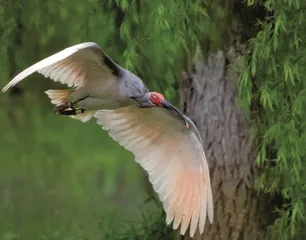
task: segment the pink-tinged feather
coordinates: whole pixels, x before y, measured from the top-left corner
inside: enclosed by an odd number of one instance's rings
[[[211,221],[213,214],[213,206],[208,167],[203,149],[201,145],[201,140],[192,126],[188,130],[184,124],[164,109],[158,108],[144,109],[133,106],[111,110],[99,110],[95,115],[97,121],[103,128],[108,130],[109,135],[127,149],[134,153],[135,159],[149,174],[149,179],[163,204],[166,215],[166,224],[173,222],[173,228],[176,229],[180,226],[180,232],[183,236],[189,227],[189,235],[193,237],[197,229],[203,234],[207,214]]]
[[[183,221],[182,219],[180,234],[183,235],[184,235],[189,225],[191,218],[192,212],[194,207],[195,189],[194,187],[190,187],[189,189],[190,191],[186,200],[184,209],[183,214]],[[195,185],[196,181],[195,181],[197,176],[191,175],[188,177],[191,178],[190,181],[187,181],[191,184]]]
[[[54,80],[58,82],[61,82],[63,83],[68,80],[62,77],[68,70],[70,66],[74,64],[74,65],[78,65],[77,63],[71,62],[70,63],[69,59],[66,59],[62,61],[55,64],[53,65],[55,66],[54,68],[51,66],[46,69],[46,72],[45,77],[49,77]],[[56,78],[52,77],[52,73],[56,74]]]
[[[167,223],[170,224],[173,220],[176,215],[177,215],[177,211],[180,206],[182,203],[184,198],[187,193],[188,188],[188,183],[186,180],[186,175],[182,175],[175,173],[175,174],[174,178],[176,182],[174,188],[175,188],[175,192],[171,198],[170,196],[169,202],[169,206],[167,210],[166,209],[167,217]]]
[[[207,196],[206,192],[207,190],[205,185],[203,185],[202,188],[201,204],[200,213],[199,224],[199,228],[201,235],[204,231],[204,228],[206,220],[206,216],[207,212],[206,214],[207,204]]]
[[[66,103],[69,96],[71,92],[71,90],[67,90],[68,89],[64,90],[47,90],[45,93],[47,94],[51,101],[51,103],[55,104],[57,106],[61,105]]]
[[[48,74],[48,77],[53,80],[56,81],[58,81],[64,84],[64,83],[68,83],[71,82],[72,79],[68,78],[69,74],[74,70],[71,68],[69,68],[73,65],[76,65],[76,63],[69,63],[62,66],[54,69],[50,69],[50,74]]]
[[[190,236],[193,237],[197,228],[198,221],[200,212],[200,202],[201,200],[200,195],[201,191],[199,187],[200,179],[197,179],[196,184],[194,190],[195,188],[195,198],[193,211],[191,219],[190,228]]]
[[[76,86],[80,86],[84,84],[83,79],[84,69],[81,67],[79,66],[72,72],[71,77],[72,81],[76,83],[75,84]]]

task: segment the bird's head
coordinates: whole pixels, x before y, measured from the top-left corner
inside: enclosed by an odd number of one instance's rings
[[[162,107],[166,109],[178,117],[182,120],[183,120],[187,128],[189,128],[189,125],[187,120],[182,113],[180,113],[178,109],[177,109],[168,101],[165,98],[161,93],[155,92],[148,92],[150,93],[146,93],[137,99],[138,102],[140,107]]]

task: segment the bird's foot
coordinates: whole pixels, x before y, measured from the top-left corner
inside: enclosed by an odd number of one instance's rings
[[[57,109],[54,112],[54,113],[62,115],[76,115],[80,113],[84,113],[85,110],[80,108],[77,108],[73,107],[73,104],[69,102],[69,103],[58,106],[57,105]]]

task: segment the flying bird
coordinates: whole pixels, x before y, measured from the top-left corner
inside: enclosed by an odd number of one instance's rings
[[[184,236],[189,226],[189,236],[193,237],[197,229],[203,233],[207,215],[210,222],[213,223],[213,202],[208,165],[202,145],[202,139],[194,123],[176,108],[160,93],[150,92],[141,79],[129,71],[119,66],[94,42],[86,42],[69,47],[27,68],[10,81],[2,90],[4,92],[33,73],[37,72],[55,81],[67,85],[70,89],[58,90],[49,90],[45,92],[55,106],[58,114],[70,116],[74,119],[86,122],[95,117],[99,125],[108,132],[110,136],[122,146],[133,153],[136,161],[147,171],[149,180],[163,205],[167,224],[173,223],[173,229],[180,227],[180,234]]]

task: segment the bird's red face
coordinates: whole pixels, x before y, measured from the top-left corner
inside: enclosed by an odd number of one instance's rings
[[[152,92],[150,96],[150,101],[154,104],[158,106],[161,106],[163,103],[165,99],[163,95],[159,93],[155,92]]]
[[[185,118],[183,114],[182,114],[170,103],[166,100],[162,94],[156,92],[152,92],[150,96],[150,101],[157,106],[159,106],[164,108],[171,112],[173,114],[180,118],[182,120],[183,120],[186,126],[186,128],[190,128],[189,127],[188,121]]]

